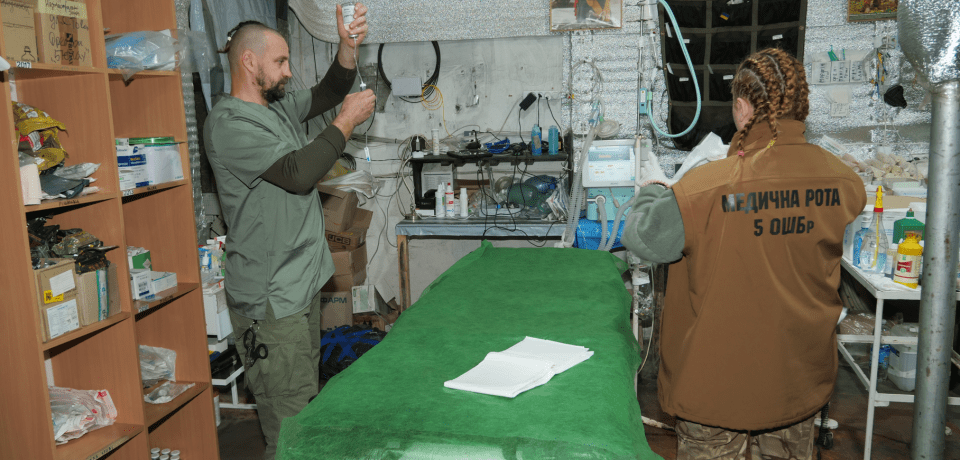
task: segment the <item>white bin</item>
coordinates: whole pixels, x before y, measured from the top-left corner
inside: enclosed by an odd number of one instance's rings
[[[887,376],[898,388],[904,391],[914,391],[916,380],[917,356],[917,346],[911,346],[899,344],[892,345],[896,353],[891,353],[889,357],[888,373]],[[890,335],[897,337],[918,337],[918,325],[915,323],[905,323],[894,326],[891,330]]]

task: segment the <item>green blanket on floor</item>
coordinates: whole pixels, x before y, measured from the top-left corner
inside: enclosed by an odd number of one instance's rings
[[[531,248],[527,249],[495,248],[485,240],[479,249],[462,258],[428,287],[416,304],[402,314],[386,338],[343,372],[334,377],[301,413],[282,422],[277,458],[281,460],[308,459],[600,459],[658,459],[646,442],[633,381],[642,357],[629,322],[630,297],[621,278],[626,265],[610,253],[577,249]],[[444,382],[455,378],[480,363],[488,352],[505,350],[528,336],[582,346],[596,352],[591,358],[512,399],[444,388]]]

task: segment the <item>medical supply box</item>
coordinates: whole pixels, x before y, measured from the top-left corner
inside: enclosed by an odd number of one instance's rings
[[[38,304],[41,316],[43,341],[48,341],[80,327],[80,313],[77,298],[76,281],[74,275],[75,263],[74,259],[42,259],[41,263],[45,266],[34,271],[39,300]]]

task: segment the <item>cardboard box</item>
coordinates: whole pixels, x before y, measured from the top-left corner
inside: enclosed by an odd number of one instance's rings
[[[349,289],[344,291],[330,292],[320,292],[321,312],[321,329],[326,330],[346,325],[348,326],[353,324],[352,307],[352,297]]]
[[[175,288],[177,285],[177,275],[173,272],[163,272],[153,271],[151,275],[151,288],[154,294],[157,294],[166,290]]]
[[[320,290],[324,292],[336,292],[345,291],[349,292],[353,286],[362,285],[366,280],[365,268],[359,272],[352,274],[333,275],[330,279]]]
[[[211,285],[206,285],[203,290],[203,299],[207,336],[216,336],[216,341],[221,341],[229,336],[233,331],[226,300],[226,294],[224,288],[221,283],[218,282]]]
[[[125,145],[116,145],[117,152],[118,170],[121,191],[150,185],[147,168],[146,157],[141,153],[135,155],[133,146]]]
[[[37,0],[1,0],[0,5],[0,17],[2,17],[3,36],[6,53],[5,58],[9,60],[11,65],[16,65],[15,62],[39,62],[37,42],[37,22],[39,18],[36,13]]]
[[[386,332],[388,332],[389,327],[393,325],[400,315],[399,311],[395,310],[386,315],[378,315],[374,313],[354,314],[353,317],[353,325],[365,325]]]
[[[106,268],[76,276],[78,305],[80,312],[80,320],[81,326],[86,326],[108,318],[112,314],[120,310],[120,300],[117,294],[111,293],[118,291],[117,282],[117,271],[115,266],[111,265]]]
[[[353,275],[365,271],[367,260],[366,248],[364,244],[355,249],[347,250],[335,251],[331,253],[335,268],[335,275]]]
[[[127,248],[128,260],[128,267],[131,269],[145,269],[149,270],[152,269],[152,264],[150,251],[142,248],[130,247]]]
[[[148,181],[152,185],[181,180],[185,179],[184,177],[179,147],[177,144],[161,144],[159,145],[134,145],[134,154],[143,154],[146,160],[146,166]]]
[[[60,0],[38,0],[37,11],[39,15],[39,33],[38,45],[40,62],[53,64],[92,67],[92,58],[89,25],[86,4],[80,1]]]
[[[390,312],[390,308],[377,290],[374,285],[362,285],[352,287],[351,291],[352,297],[353,314],[368,313],[372,313],[382,315],[386,315]]]
[[[321,200],[324,216],[325,230],[333,232],[341,232],[349,229],[353,224],[359,202],[355,192],[351,191],[345,191],[332,187],[317,184],[316,187],[321,193]]]
[[[49,261],[52,265],[34,271],[40,307],[51,304],[64,301],[68,297],[75,297],[76,293],[76,282],[74,278],[75,261],[72,259],[44,259],[44,261]]]
[[[65,295],[63,300],[46,305],[41,306],[41,314],[43,325],[42,336],[44,342],[58,337],[81,327],[80,320],[79,304],[76,295],[76,290]]]
[[[374,212],[362,209],[357,209],[353,224],[350,229],[340,232],[326,231],[326,237],[329,247],[333,250],[344,250],[355,249],[364,244],[367,231],[372,221],[373,213]]]
[[[154,295],[155,293],[152,289],[152,271],[145,269],[131,269],[130,274],[131,290],[134,300],[143,299]]]

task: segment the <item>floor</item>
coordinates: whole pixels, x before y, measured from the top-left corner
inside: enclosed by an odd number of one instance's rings
[[[852,369],[841,359],[837,386],[830,408],[830,418],[838,421],[840,426],[834,433],[834,445],[832,449],[822,451],[822,460],[856,459],[863,457],[866,417],[866,406],[867,392],[860,383]],[[222,409],[219,431],[220,457],[225,460],[258,460],[263,456],[264,444],[255,411]],[[877,408],[872,459],[878,460],[911,458],[909,442],[912,435],[913,405],[895,403],[886,408]],[[655,371],[644,370],[639,386],[638,401],[645,416],[669,425],[674,423],[673,418],[661,412],[657,401]],[[676,436],[672,431],[648,426],[645,429],[648,442],[653,450],[665,459],[674,459],[676,455]],[[953,459],[960,457],[960,407],[949,407],[947,414],[947,427],[953,432],[946,437],[946,450],[944,458]],[[226,402],[229,395],[226,391],[220,400]],[[893,388],[887,381],[880,389]]]

